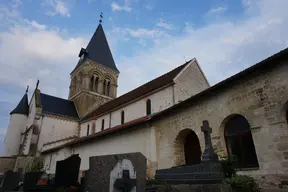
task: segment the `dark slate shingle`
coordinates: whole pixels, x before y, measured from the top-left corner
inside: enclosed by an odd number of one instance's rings
[[[82,48],[88,54],[84,57],[86,58],[101,64],[104,65],[104,66],[117,71],[118,73],[119,71],[115,64],[110,48],[104,32],[103,28],[101,24],[99,24],[96,30],[87,46],[85,50]],[[75,68],[72,72],[76,70],[82,63],[82,62],[80,59],[79,61]]]
[[[74,103],[71,101],[53,96],[41,93],[41,103],[43,108],[43,112],[46,113],[50,114],[61,115],[73,118],[78,118],[78,116]]]
[[[29,112],[28,97],[26,92],[14,110],[10,112],[10,115],[15,114],[22,114],[27,116]]]

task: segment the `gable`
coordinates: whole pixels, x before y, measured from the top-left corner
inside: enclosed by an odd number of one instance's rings
[[[92,118],[93,116],[97,116],[101,114],[103,114],[115,109],[120,106],[125,104],[152,92],[158,89],[168,85],[174,83],[173,79],[178,75],[181,70],[185,68],[185,66],[191,61],[189,61],[167,73],[143,85],[121,96],[102,105],[98,108],[83,118],[82,121]]]

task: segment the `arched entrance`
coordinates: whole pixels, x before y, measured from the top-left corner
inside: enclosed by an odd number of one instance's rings
[[[182,165],[192,165],[201,163],[201,156],[202,154],[199,140],[195,132],[189,129],[185,129],[180,132],[176,138],[174,148],[175,149],[174,154],[176,157],[175,162],[175,166]]]
[[[201,162],[201,150],[199,140],[197,136],[194,131],[191,131],[187,136],[185,140],[184,148],[185,160],[185,164],[188,165],[200,164]]]
[[[224,132],[226,143],[227,149],[229,156],[232,156],[236,158],[237,162],[237,168],[250,168],[259,167],[258,161],[255,148],[253,139],[249,123],[246,118],[240,115],[234,115],[229,119],[225,125],[225,129]]]

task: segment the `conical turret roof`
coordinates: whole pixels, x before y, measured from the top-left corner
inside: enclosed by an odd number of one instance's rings
[[[28,97],[27,93],[26,92],[14,110],[10,112],[10,115],[15,114],[22,114],[27,116],[29,112]]]

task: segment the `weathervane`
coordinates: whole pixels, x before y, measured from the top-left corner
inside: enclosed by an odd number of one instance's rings
[[[102,22],[103,17],[103,13],[101,11],[99,23],[101,24]]]

